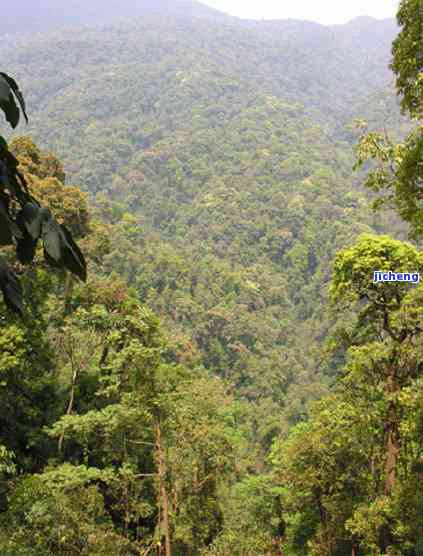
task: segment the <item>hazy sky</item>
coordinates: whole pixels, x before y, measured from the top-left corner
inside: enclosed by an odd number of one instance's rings
[[[204,4],[211,6],[229,14],[244,18],[259,19],[284,19],[288,18],[310,20],[325,24],[344,23],[355,17],[362,15],[367,15],[380,18],[394,17],[400,0],[199,0]]]

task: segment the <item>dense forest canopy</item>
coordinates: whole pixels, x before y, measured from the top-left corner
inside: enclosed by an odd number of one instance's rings
[[[94,15],[95,3],[69,3],[60,16],[45,2],[52,32],[30,35],[41,28],[34,17],[26,35],[1,42],[0,55],[25,94],[30,120],[24,136],[8,135],[9,148],[31,191],[74,236],[89,264],[87,285],[72,280],[63,268],[50,273],[37,249],[32,264],[23,268],[9,247],[4,255],[24,286],[27,319],[22,321],[1,306],[0,371],[0,553],[9,556],[91,555],[240,556],[419,556],[423,546],[423,495],[421,491],[421,287],[372,283],[373,270],[422,271],[419,185],[421,178],[421,95],[420,0],[403,0],[397,22],[358,18],[341,27],[294,21],[246,22],[225,16],[194,2],[121,2],[118,14],[112,1]],[[59,29],[62,24],[108,24],[77,31]],[[109,24],[114,18],[141,15],[139,20]],[[13,21],[20,2],[5,8]],[[23,30],[4,27],[0,22],[0,33]]]
[[[358,136],[351,123],[355,117],[368,118],[369,125],[386,126],[397,135],[404,134],[408,123],[400,114],[388,66],[390,46],[396,31],[395,22],[359,19],[339,28],[300,22],[262,22],[247,29],[241,24],[221,24],[189,17],[165,19],[151,16],[134,23],[84,31],[83,37],[69,31],[16,40],[15,46],[1,45],[1,52],[9,61],[10,71],[20,77],[29,104],[34,107],[28,132],[39,142],[61,155],[69,181],[89,191],[105,218],[115,223],[130,214],[140,229],[141,250],[134,243],[133,257],[118,247],[104,265],[125,275],[144,301],[160,315],[177,343],[184,337],[206,367],[234,382],[238,392],[258,404],[259,425],[268,441],[284,425],[270,418],[269,406],[284,403],[289,423],[303,416],[307,400],[321,395],[324,381],[315,371],[315,362],[328,329],[324,299],[334,253],[361,231],[385,230],[384,216],[373,216],[360,185],[361,177],[351,171],[354,161],[353,145]]]

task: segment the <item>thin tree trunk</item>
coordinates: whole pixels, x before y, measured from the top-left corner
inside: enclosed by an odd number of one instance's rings
[[[278,537],[274,537],[272,540],[272,548],[271,553],[275,556],[284,556],[284,553],[282,543],[282,539]]]
[[[79,367],[74,360],[73,353],[72,339],[69,336],[69,354],[71,363],[72,373],[72,378],[68,405],[66,415],[71,415],[74,407],[75,395],[76,385],[80,370]],[[58,442],[58,449],[59,455],[62,451],[64,438],[64,431],[61,432]]]
[[[158,466],[160,506],[162,509],[161,518],[165,539],[165,556],[171,556],[170,526],[169,513],[169,503],[165,480],[166,480],[166,466],[162,441],[160,424],[157,421],[156,426],[156,438],[157,460]]]
[[[319,512],[322,529],[322,535],[324,543],[328,553],[331,553],[332,547],[332,541],[329,534],[327,526],[327,513],[325,508],[322,503],[321,496],[320,492],[316,492],[314,493],[318,508]]]
[[[64,316],[68,316],[71,312],[71,300],[73,289],[74,284],[74,280],[73,276],[69,271],[66,275],[65,281],[64,302]]]
[[[386,496],[391,496],[396,483],[396,479],[397,463],[400,450],[400,434],[398,425],[397,402],[393,397],[399,391],[399,386],[396,380],[395,366],[392,366],[388,376],[385,391],[390,398],[388,407],[387,440],[385,468],[385,479],[384,492]],[[387,552],[388,548],[393,544],[393,535],[390,525],[383,525],[380,530],[380,548],[383,553]]]
[[[73,409],[75,397],[76,382],[78,377],[78,369],[73,370],[72,381],[71,387],[70,396],[66,413],[66,415],[71,415]],[[61,453],[64,439],[64,432],[63,430],[59,438],[58,445],[58,449],[59,453]]]
[[[398,428],[398,421],[396,400],[389,400],[388,421],[388,433],[387,448],[385,470],[385,493],[388,497],[392,492],[396,483],[396,469],[398,457],[400,449],[400,434]],[[393,368],[388,377],[386,391],[391,396],[398,392],[399,387],[395,379],[395,371]]]

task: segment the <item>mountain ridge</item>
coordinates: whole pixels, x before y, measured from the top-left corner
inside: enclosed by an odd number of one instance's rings
[[[60,6],[55,0],[37,0],[29,2],[25,0],[17,0],[2,7],[2,16],[0,22],[0,34],[5,34],[42,32],[72,27],[95,26],[108,24],[122,20],[126,20],[159,14],[163,16],[183,16],[201,18],[217,21],[231,21],[236,19],[217,10],[193,0],[109,0],[106,4],[100,0],[71,0]]]
[[[72,30],[56,31],[31,38],[17,38],[12,45],[5,41],[0,48],[0,55],[9,62],[7,69],[21,84],[27,96],[28,106],[33,107],[30,132],[36,131],[36,137],[48,139],[39,116],[48,104],[59,122],[61,118],[57,110],[63,102],[81,104],[80,108],[101,102],[106,85],[102,76],[107,74],[110,65],[121,76],[114,86],[124,95],[124,88],[119,83],[127,83],[126,66],[142,72],[146,63],[150,68],[164,64],[166,75],[158,80],[178,94],[186,94],[186,85],[181,89],[177,75],[178,71],[192,72],[186,61],[190,58],[199,71],[218,71],[228,79],[241,84],[243,89],[254,88],[287,101],[302,104],[310,116],[326,126],[334,123],[340,127],[360,115],[354,106],[364,104],[367,93],[373,94],[393,82],[389,67],[390,44],[395,33],[394,20],[376,20],[370,28],[360,33],[355,27],[334,27],[292,20],[269,22],[259,22],[246,26],[225,25],[203,19],[171,17],[165,18],[151,16],[128,23],[116,23],[105,28],[91,28],[77,35]],[[71,101],[80,80],[92,82],[91,88],[83,87],[83,95]],[[58,66],[64,68],[60,75],[55,74]],[[75,55],[76,51],[84,58],[79,62]],[[51,148],[58,148],[57,141],[52,141]],[[59,134],[67,127],[60,125]],[[40,80],[39,75],[50,76]],[[152,67],[148,58],[155,62]],[[67,111],[64,104],[60,110]],[[87,125],[81,121],[82,129]],[[67,158],[66,150],[62,155]]]
[[[31,33],[45,32],[53,30],[89,26],[107,25],[115,22],[155,15],[165,17],[171,16],[200,18],[222,23],[229,23],[247,27],[268,26],[284,24],[300,24],[304,26],[327,28],[337,28],[345,26],[369,24],[379,22],[396,21],[392,18],[386,18],[380,19],[369,16],[359,16],[343,24],[327,25],[312,21],[293,18],[281,19],[267,19],[259,20],[238,18],[195,0],[110,0],[105,4],[99,0],[72,0],[59,7],[55,0],[37,0],[29,2],[25,0],[18,0],[2,7],[2,17],[0,21],[0,34]]]

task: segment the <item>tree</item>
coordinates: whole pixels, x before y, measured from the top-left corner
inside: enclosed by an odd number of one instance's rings
[[[5,138],[0,136],[0,246],[16,245],[16,257],[21,264],[30,264],[34,260],[38,239],[43,238],[45,260],[51,267],[67,269],[84,280],[86,279],[86,265],[84,257],[68,230],[63,223],[59,224],[52,215],[50,209],[42,208],[38,200],[32,195],[25,178],[19,168],[19,162],[10,150]],[[0,108],[13,129],[17,127],[22,112],[27,122],[28,120],[23,96],[15,80],[5,73],[0,73]],[[22,288],[17,277],[4,260],[0,258],[0,285],[7,307],[23,315]],[[44,160],[46,167],[54,165],[54,159],[48,157]],[[61,176],[60,166],[56,167],[57,175]],[[36,149],[32,148],[32,152],[32,156],[37,156]]]
[[[54,376],[55,358],[47,333],[46,298],[52,290],[52,277],[42,269],[22,279],[29,294],[30,313],[24,321],[9,321],[5,315],[1,316],[0,355],[0,442],[16,454],[17,469],[21,472],[37,471],[42,468],[52,449],[52,444],[44,435],[42,429],[60,415],[60,398],[58,386]]]
[[[423,255],[411,245],[387,237],[363,234],[353,246],[339,252],[335,259],[330,294],[333,310],[341,317],[328,347],[344,353],[345,365],[338,377],[335,393],[312,405],[309,421],[296,426],[287,437],[275,443],[271,456],[276,478],[284,488],[283,503],[287,516],[286,548],[291,550],[329,556],[362,553],[374,556],[408,554],[421,539],[418,518],[422,503],[422,491],[414,485],[421,469],[422,438],[421,433],[421,400],[423,337],[423,288],[418,284],[373,282],[373,273],[376,269],[385,272],[393,269],[415,272],[423,271]]]
[[[391,503],[398,480],[399,466],[402,458],[403,440],[402,426],[404,417],[403,394],[422,374],[420,342],[423,329],[422,289],[406,283],[373,283],[374,270],[388,271],[393,269],[420,273],[423,269],[423,255],[411,245],[383,236],[362,235],[354,246],[339,253],[335,259],[334,272],[331,288],[331,297],[338,310],[349,310],[353,307],[358,313],[353,327],[344,336],[348,347],[347,380],[352,388],[365,385],[373,390],[374,403],[382,408],[382,414],[385,430],[384,468],[382,486],[378,494],[381,510]],[[395,543],[394,526],[387,520],[382,520],[377,528],[380,536],[379,544],[382,552]]]
[[[403,110],[409,113],[412,118],[419,119],[423,118],[423,44],[422,40],[423,10],[423,6],[421,0],[402,0],[397,13],[397,20],[402,29],[400,33],[394,42],[392,50],[393,56],[391,67],[397,76],[396,84],[398,93],[403,96],[402,103]]]
[[[373,478],[369,472],[373,445],[377,436],[370,432],[377,422],[377,413],[367,411],[365,400],[351,400],[339,393],[313,404],[309,421],[298,425],[292,429],[287,439],[276,442],[271,455],[275,476],[284,487],[283,500],[289,523],[286,541],[288,546],[302,553],[330,556],[349,553],[354,555],[358,545],[358,537],[345,529],[345,523],[352,515],[358,504],[367,500]]]
[[[361,166],[366,160],[371,159],[377,163],[377,168],[372,170],[367,177],[366,186],[379,194],[374,204],[374,209],[386,205],[396,208],[401,217],[410,224],[410,236],[416,238],[423,237],[423,196],[422,192],[423,174],[423,126],[419,124],[402,143],[396,144],[386,133],[370,133],[361,137],[357,149],[357,167]],[[423,42],[422,38],[423,18],[423,6],[420,0],[402,0],[397,15],[397,20],[402,29],[392,46],[393,59],[391,67],[397,75],[396,85],[398,94],[402,96],[402,109],[417,121],[423,117]]]

